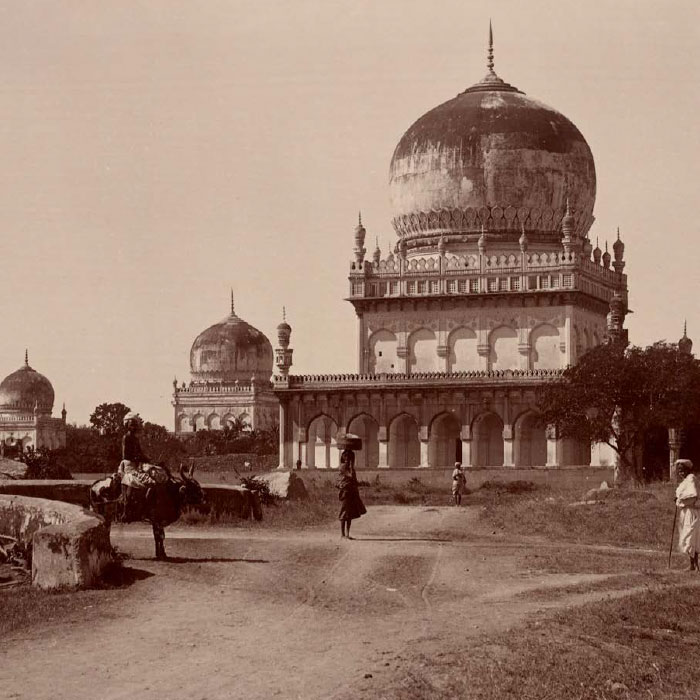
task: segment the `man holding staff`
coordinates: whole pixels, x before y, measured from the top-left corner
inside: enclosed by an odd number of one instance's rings
[[[700,550],[700,503],[698,499],[700,495],[700,485],[696,476],[693,472],[693,463],[686,459],[680,459],[675,462],[676,472],[679,482],[676,492],[676,505],[678,509],[679,531],[679,550],[689,556],[689,571],[698,571],[698,554]]]

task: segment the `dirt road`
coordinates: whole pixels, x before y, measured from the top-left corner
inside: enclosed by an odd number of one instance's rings
[[[486,534],[457,541],[449,533],[470,531],[476,518],[472,508],[378,506],[353,526],[354,541],[342,540],[336,531],[273,532],[269,530],[170,528],[166,542],[172,561],[154,562],[152,535],[144,526],[127,526],[112,533],[115,544],[133,557],[126,562],[139,579],[120,593],[118,605],[108,605],[88,622],[78,616],[64,624],[24,630],[2,641],[0,656],[0,697],[27,700],[69,699],[190,700],[286,698],[373,698],[372,686],[390,680],[404,662],[420,653],[433,656],[448,648],[468,648],[471,635],[507,628],[544,604],[516,597],[525,590],[596,579],[601,577],[533,574],[522,568],[522,558],[533,545],[507,543]],[[556,605],[573,602],[559,597]]]

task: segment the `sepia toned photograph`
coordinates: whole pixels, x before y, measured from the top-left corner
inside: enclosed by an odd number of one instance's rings
[[[693,340],[700,337],[700,231],[696,209],[700,182],[700,5],[693,0],[475,1],[441,0],[123,0],[0,1],[0,227],[2,266],[0,357],[0,700],[631,700],[700,698],[700,366]]]

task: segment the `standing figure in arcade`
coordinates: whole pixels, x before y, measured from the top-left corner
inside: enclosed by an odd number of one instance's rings
[[[679,550],[689,556],[689,571],[698,571],[698,554],[700,550],[700,504],[698,500],[700,496],[700,484],[697,477],[693,472],[693,463],[685,458],[675,461],[676,472],[679,482],[676,492],[676,505],[679,510]]]
[[[341,537],[351,539],[350,533],[351,521],[366,513],[366,509],[360,497],[357,479],[354,466],[355,458],[353,449],[345,448],[341,454],[338,481],[340,507],[339,518],[341,525]]]
[[[452,474],[452,492],[455,505],[461,505],[462,495],[466,487],[466,479],[462,467],[461,462],[456,462]]]

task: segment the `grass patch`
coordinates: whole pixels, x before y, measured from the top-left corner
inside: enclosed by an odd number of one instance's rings
[[[538,535],[550,539],[586,543],[643,546],[662,549],[669,546],[674,512],[673,489],[671,485],[663,484],[641,489],[628,488],[616,490],[604,499],[591,505],[572,506],[572,502],[580,499],[581,493],[563,493],[550,490],[548,496],[537,492],[535,497],[523,497],[506,493],[485,503],[480,518],[487,526],[507,534]]]
[[[524,568],[550,574],[555,573],[574,574],[578,573],[609,574],[616,574],[622,571],[634,572],[667,570],[667,558],[664,553],[610,551],[584,548],[566,549],[553,548],[527,554],[524,558],[523,563]]]
[[[564,698],[582,700],[661,698],[697,698],[700,681],[700,667],[695,661],[700,651],[700,617],[696,614],[700,601],[700,588],[693,586],[643,593],[616,600],[610,600],[540,617],[521,627],[470,645],[468,651],[444,653],[432,658],[421,657],[418,662],[400,670],[400,681],[377,695],[388,700],[439,700],[456,697],[480,700]]]
[[[575,584],[552,587],[544,587],[522,592],[517,597],[522,599],[542,601],[552,601],[562,598],[589,593],[610,592],[629,589],[637,587],[650,587],[677,582],[679,576],[675,573],[666,574],[660,571],[646,571],[639,573],[633,573],[606,577],[605,579],[583,582]]]

